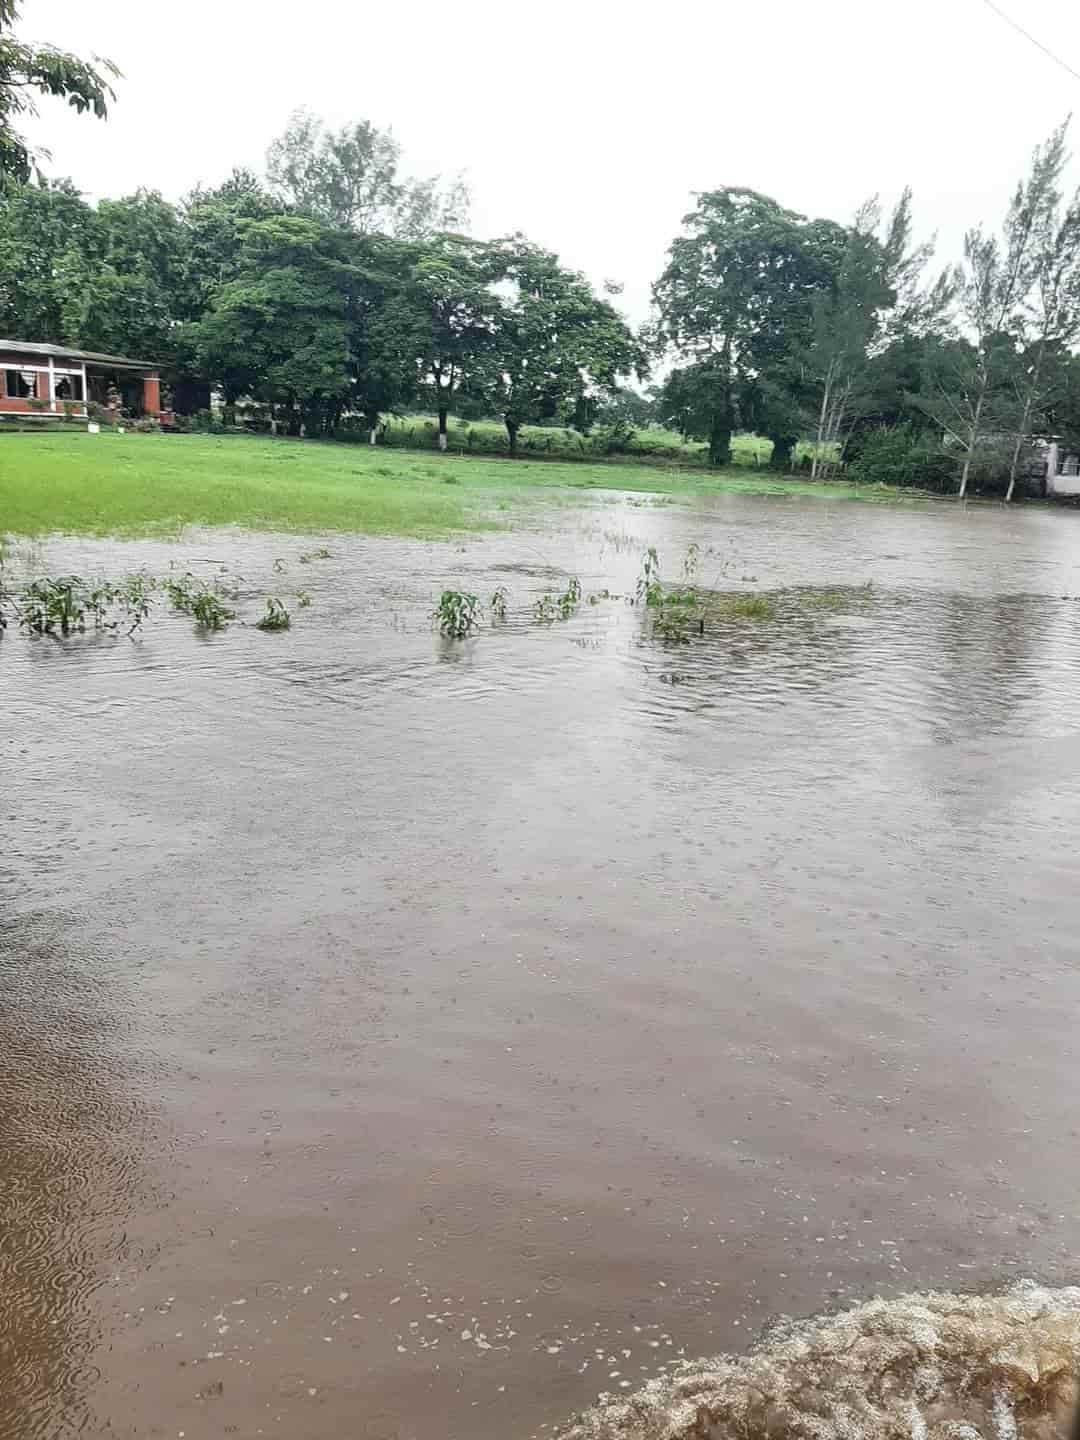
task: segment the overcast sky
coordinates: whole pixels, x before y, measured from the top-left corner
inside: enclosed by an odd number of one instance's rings
[[[1014,32],[981,0],[648,0],[552,0],[524,5],[497,0],[427,0],[381,5],[328,0],[105,0],[23,0],[22,35],[113,58],[125,74],[110,119],[102,124],[47,101],[29,133],[54,152],[48,173],[71,176],[93,198],[151,185],[175,199],[197,182],[214,184],[236,164],[261,169],[266,146],[297,106],[309,106],[335,124],[362,117],[395,130],[410,174],[465,171],[474,196],[473,231],[486,236],[520,229],[596,280],[624,283],[623,307],[636,322],[647,313],[649,289],[694,191],[730,184],[754,187],[796,210],[844,221],[875,190],[889,203],[911,182],[920,230],[938,233],[941,260],[956,258],[964,229],[976,220],[998,218],[1034,144],[1080,102],[1080,85]],[[998,0],[1004,8],[1080,73],[1080,7],[1075,0]]]

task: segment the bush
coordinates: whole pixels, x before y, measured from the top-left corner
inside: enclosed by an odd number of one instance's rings
[[[938,442],[919,434],[909,425],[898,425],[869,432],[861,440],[857,456],[847,463],[846,478],[857,484],[880,484],[903,488],[917,488],[935,491],[948,491],[955,487],[957,478],[957,458],[948,454]]]

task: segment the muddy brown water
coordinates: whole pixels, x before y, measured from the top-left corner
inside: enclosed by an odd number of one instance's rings
[[[619,499],[547,511],[515,532],[442,543],[329,536],[330,559],[299,561],[320,539],[191,531],[177,543],[56,539],[15,553],[13,571],[239,573],[249,621],[268,594],[312,593],[287,635],[241,626],[201,639],[183,619],[157,615],[140,639],[0,640],[0,1435],[25,1440],[68,1435],[490,1440],[545,1431],[607,1391],[622,1395],[694,1355],[742,1350],[767,1320],[910,1290],[994,1288],[1028,1274],[1054,1286],[1077,1279],[1080,764],[1080,515],[731,498],[693,508]],[[639,608],[603,599],[564,624],[536,625],[528,606],[572,571],[589,591],[628,593],[648,544],[672,581],[693,542],[702,583],[781,592],[774,620],[721,623],[683,647],[658,644]],[[509,590],[510,620],[466,643],[441,642],[427,620],[434,595],[445,585]],[[798,587],[840,589],[827,603]]]

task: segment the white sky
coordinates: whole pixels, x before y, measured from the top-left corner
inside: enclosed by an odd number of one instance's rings
[[[407,173],[465,171],[474,195],[473,231],[485,237],[519,229],[592,277],[625,283],[623,307],[636,322],[647,314],[649,290],[694,191],[735,183],[766,192],[790,208],[843,221],[875,190],[888,202],[910,181],[918,226],[939,236],[938,259],[956,259],[964,228],[981,218],[996,222],[1034,144],[1080,102],[1080,85],[1007,26],[980,0],[669,0],[635,7],[626,0],[423,0],[387,5],[339,0],[108,0],[23,0],[22,35],[112,57],[125,73],[110,120],[101,124],[48,101],[28,132],[54,152],[48,173],[71,176],[92,197],[128,193],[142,183],[176,199],[196,182],[216,183],[236,164],[260,170],[265,149],[296,107],[308,106],[335,124],[362,117],[394,130],[404,147]],[[1080,72],[1080,7],[1075,0],[998,0],[1018,21]]]

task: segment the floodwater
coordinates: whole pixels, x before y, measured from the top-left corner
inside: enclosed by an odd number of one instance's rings
[[[916,1291],[997,1292],[1025,1276],[1059,1288],[1077,1279],[1080,764],[1080,515],[736,497],[691,507],[613,499],[543,511],[514,532],[440,543],[328,536],[329,558],[300,561],[321,539],[194,532],[175,544],[54,539],[11,560],[13,571],[239,574],[248,621],[271,593],[293,606],[293,630],[269,636],[245,625],[200,638],[183,618],[156,614],[138,638],[0,639],[0,1437],[239,1437],[491,1440],[550,1432],[608,1391],[607,1434],[684,1433],[686,1381],[666,1381],[684,1358],[745,1350],[768,1322]],[[647,545],[674,582],[693,543],[700,584],[779,593],[773,619],[719,621],[684,645],[662,643],[642,607],[602,598],[565,622],[536,624],[529,607],[574,572],[588,593],[630,594]],[[431,633],[432,600],[446,585],[488,593],[508,589],[509,620],[461,643]],[[1075,1336],[1077,1292],[1053,1289],[1041,1301]]]

